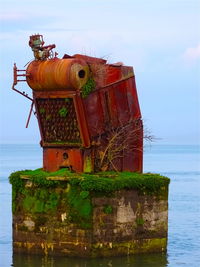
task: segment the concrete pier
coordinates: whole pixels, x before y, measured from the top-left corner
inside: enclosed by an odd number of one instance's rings
[[[146,174],[122,173],[116,174],[112,173],[97,175],[81,175],[65,173],[56,176],[40,175],[31,171],[25,172],[12,173],[10,180],[13,187],[13,242],[14,252],[25,253],[87,257],[112,256],[125,255],[150,252],[161,252],[166,251],[167,243],[168,219],[168,191],[169,179],[155,174]]]

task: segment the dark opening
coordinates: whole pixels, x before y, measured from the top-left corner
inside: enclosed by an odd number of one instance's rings
[[[85,71],[83,70],[81,70],[78,72],[79,78],[84,78],[85,76]]]
[[[68,155],[65,151],[65,153],[63,153],[63,158],[64,160],[68,159]]]

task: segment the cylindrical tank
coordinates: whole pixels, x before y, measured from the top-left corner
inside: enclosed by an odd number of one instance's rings
[[[87,64],[84,60],[71,58],[67,59],[61,59],[56,58],[48,60],[42,61],[36,60],[32,61],[28,66],[26,71],[27,77],[27,82],[30,87],[34,90],[38,91],[43,90],[47,91],[54,90],[68,90],[81,89],[87,81],[89,77],[89,68]]]

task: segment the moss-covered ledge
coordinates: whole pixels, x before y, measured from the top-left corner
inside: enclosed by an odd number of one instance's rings
[[[10,175],[9,180],[12,185],[14,190],[20,191],[24,187],[25,181],[23,181],[27,179],[33,182],[36,186],[55,187],[59,185],[63,186],[63,182],[66,182],[73,186],[74,185],[80,186],[84,190],[91,192],[102,192],[106,193],[113,192],[118,190],[127,189],[134,189],[138,190],[142,193],[153,194],[161,194],[168,186],[170,182],[170,179],[164,176],[157,174],[150,173],[146,173],[120,172],[119,173],[113,172],[104,172],[92,174],[79,174],[71,172],[67,169],[60,169],[59,171],[50,173],[46,172],[41,169],[37,169],[35,170],[27,170],[15,172]]]
[[[160,251],[166,250],[167,238],[167,205],[169,178],[156,174],[148,173],[144,174],[125,172],[120,173],[112,172],[89,174],[77,174],[65,169],[52,173],[45,172],[41,169],[19,171],[11,174],[9,178],[12,188],[13,230],[14,248],[15,252],[40,253],[76,256],[91,257],[121,254]],[[146,240],[152,245],[147,246]],[[122,244],[126,244],[125,248]]]

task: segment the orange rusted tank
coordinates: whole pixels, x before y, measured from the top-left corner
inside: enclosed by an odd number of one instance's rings
[[[47,91],[52,90],[54,91],[59,90],[70,90],[81,89],[87,81],[89,76],[89,68],[85,61],[78,59],[63,59],[53,58],[55,59],[42,61],[36,60],[32,61],[28,66],[26,72],[28,74],[27,79],[28,84],[33,90],[38,91],[43,90]]]

